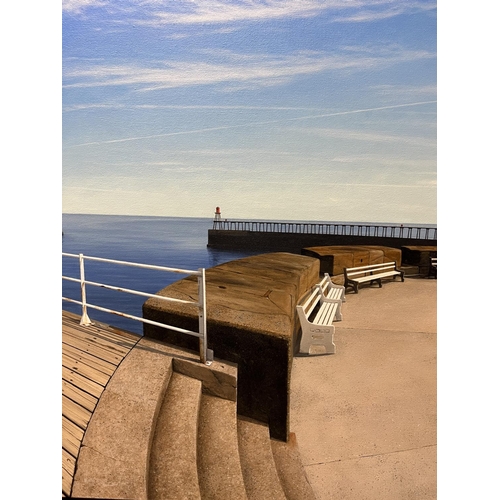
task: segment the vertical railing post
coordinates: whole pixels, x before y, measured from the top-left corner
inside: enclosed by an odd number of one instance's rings
[[[208,349],[207,340],[207,325],[206,302],[206,293],[205,272],[205,268],[199,269],[200,273],[198,277],[199,317],[199,331],[201,335],[200,340],[200,358],[202,362],[207,365],[211,364],[213,360],[213,351]]]
[[[80,322],[80,325],[87,326],[92,324],[92,323],[87,313],[86,292],[85,281],[84,258],[83,254],[79,254],[80,272],[81,295],[82,307],[82,314]]]

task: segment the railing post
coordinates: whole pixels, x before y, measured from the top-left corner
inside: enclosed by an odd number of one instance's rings
[[[83,254],[79,254],[80,272],[81,295],[82,301],[82,314],[80,322],[80,325],[87,326],[92,324],[92,323],[87,313],[86,291],[85,284],[84,258]]]
[[[199,344],[200,348],[200,358],[202,362],[207,365],[211,364],[213,360],[213,351],[207,348],[207,326],[206,301],[205,268],[200,268],[200,276],[198,276],[199,318],[199,331],[201,335]]]

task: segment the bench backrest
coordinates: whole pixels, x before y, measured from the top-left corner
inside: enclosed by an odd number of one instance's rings
[[[314,286],[310,291],[309,294],[304,302],[299,304],[303,309],[306,317],[309,317],[317,305],[321,298],[321,291],[318,286]],[[323,290],[327,285],[326,277],[319,283]]]
[[[388,262],[380,264],[375,264],[350,268],[344,268],[344,274],[349,277],[359,275],[363,275],[367,273],[371,273],[375,274],[386,271],[390,270],[394,270],[396,266],[396,262]]]

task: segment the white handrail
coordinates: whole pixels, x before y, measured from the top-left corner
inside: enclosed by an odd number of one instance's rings
[[[80,324],[84,326],[92,324],[87,311],[90,308],[113,314],[190,335],[199,338],[200,352],[200,358],[203,363],[209,365],[213,359],[213,351],[207,348],[206,290],[205,279],[205,269],[201,268],[196,271],[190,270],[122,261],[67,253],[62,252],[62,257],[78,258],[80,266],[80,278],[62,276],[63,280],[80,283],[81,291],[81,301],[62,296],[62,300],[83,306]],[[102,262],[155,270],[192,275],[198,277],[198,302],[190,301],[163,296],[86,280],[84,262],[85,260]],[[141,296],[167,301],[186,304],[193,304],[198,307],[199,325],[199,331],[197,332],[161,323],[88,303],[86,297],[86,285],[94,286]]]

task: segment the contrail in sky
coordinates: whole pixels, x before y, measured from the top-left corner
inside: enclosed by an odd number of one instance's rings
[[[362,109],[315,115],[310,115],[292,118],[286,118],[268,121],[255,122],[217,127],[167,133],[110,140],[89,142],[66,147],[65,149],[84,146],[108,144],[126,142],[147,139],[180,135],[193,134],[202,132],[206,132],[261,125],[280,123],[286,121],[295,121],[309,119],[320,118],[344,115],[374,111],[391,109],[429,104],[436,103],[436,100],[419,102]]]

